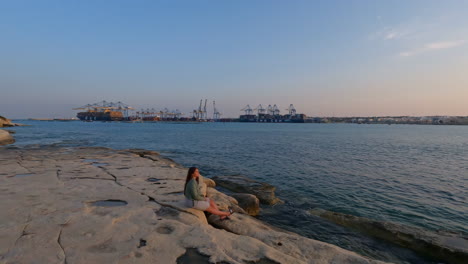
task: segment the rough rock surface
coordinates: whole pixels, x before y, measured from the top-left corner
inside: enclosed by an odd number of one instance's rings
[[[334,212],[319,209],[309,210],[310,213],[324,218],[343,226],[349,227],[375,237],[386,240],[404,247],[409,248],[423,255],[449,263],[467,263],[468,257],[468,239],[456,234],[439,233],[435,233],[415,227],[388,222],[377,221],[365,218]]]
[[[216,176],[212,178],[217,184],[225,188],[234,192],[243,193],[247,193],[255,195],[260,201],[262,203],[270,205],[273,205],[282,201],[275,196],[276,187],[269,184],[253,180],[244,176],[238,175],[233,176]]]
[[[212,188],[216,187],[216,185],[215,181],[209,178],[203,178],[204,182],[205,183],[207,187],[212,187]]]
[[[240,207],[248,214],[252,216],[255,216],[259,214],[260,210],[260,205],[259,200],[255,195],[249,194],[240,193],[230,195],[238,201],[239,208]]]
[[[299,235],[272,227],[248,215],[237,214],[233,214],[230,221],[220,221],[218,216],[212,215],[208,218],[209,223],[215,226],[229,231],[236,234],[255,238],[283,253],[293,257],[300,263],[362,263],[363,259],[360,255],[354,253],[348,254],[349,252],[336,246],[299,236]],[[366,260],[366,263],[382,263],[382,262],[371,260]]]
[[[11,122],[12,121],[2,116],[0,116],[0,127],[11,127],[15,125]]]
[[[216,190],[216,189],[209,187],[207,189],[207,197],[208,197],[214,200],[219,209],[223,211],[228,211],[229,207],[231,207],[235,213],[236,212],[246,214],[246,213],[240,206],[239,208],[238,202],[236,199]]]
[[[9,132],[4,130],[0,129],[0,145],[5,145],[14,143],[15,141],[14,139]]]
[[[72,148],[52,146],[23,149],[13,147],[0,147],[0,263],[87,263],[173,263],[201,256],[205,263],[286,263],[378,263],[346,250],[320,242],[300,237],[295,234],[277,231],[246,215],[235,214],[232,221],[222,221],[230,232],[208,225],[204,212],[184,207],[182,193],[186,170],[166,159],[153,160],[127,151],[117,151],[105,148],[89,147]]]

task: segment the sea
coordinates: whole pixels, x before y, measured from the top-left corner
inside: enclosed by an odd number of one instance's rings
[[[311,238],[330,243],[372,258],[397,263],[439,263],[419,255],[412,251],[335,224],[310,213],[311,209],[320,209],[362,217],[378,221],[386,221],[434,232],[450,232],[466,237],[468,233],[468,126],[328,124],[234,123],[186,123],[154,122],[136,123],[114,122],[48,121],[14,120],[30,126],[10,128],[15,131],[16,146],[57,144],[67,146],[102,146],[117,149],[139,148],[157,151],[183,165],[199,167],[201,174],[207,177],[222,175],[241,175],[277,186],[277,196],[286,203],[273,206],[262,206],[262,213],[258,218],[270,224]]]

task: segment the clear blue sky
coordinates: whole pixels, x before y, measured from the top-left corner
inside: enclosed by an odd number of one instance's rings
[[[277,0],[215,1],[84,1],[26,1],[0,1],[0,114],[12,118],[43,117],[72,117],[76,114],[71,108],[103,100],[124,102],[137,108],[180,109],[186,113],[197,107],[200,99],[216,100],[218,108],[227,117],[236,117],[245,105],[276,104],[285,110],[292,102],[298,110],[311,116],[392,115],[468,115],[468,1],[281,1]]]

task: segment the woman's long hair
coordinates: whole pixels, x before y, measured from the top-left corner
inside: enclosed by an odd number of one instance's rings
[[[186,181],[184,187],[184,194],[185,192],[187,183],[193,178],[193,175],[197,169],[197,167],[190,167],[187,174]],[[198,184],[199,182],[198,177],[196,180]]]

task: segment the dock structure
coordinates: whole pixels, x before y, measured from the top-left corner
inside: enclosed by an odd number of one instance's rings
[[[246,114],[240,115],[239,120],[241,122],[255,122],[278,123],[305,123],[307,116],[304,114],[297,114],[295,107],[291,104],[287,110],[289,114],[281,115],[279,107],[275,104],[272,106],[270,103],[266,109],[260,104],[254,109],[253,109],[248,105],[240,110]],[[256,111],[256,114],[253,112]]]
[[[155,108],[150,108],[152,109],[147,108],[146,110],[144,109],[139,110],[141,111],[137,111],[135,116],[131,118],[132,120],[145,121],[156,121],[160,120],[160,113],[161,111],[158,112]]]
[[[201,122],[212,121],[218,120],[220,118],[221,114],[216,108],[215,101],[213,101],[213,117],[212,119],[208,118],[208,114],[207,105],[208,99],[204,99],[204,104],[202,99],[201,98],[198,108],[193,110],[192,113],[191,111],[192,115],[191,121],[197,121]]]
[[[170,110],[167,108],[165,108],[159,111],[155,110],[155,108],[151,108],[153,109],[145,109],[147,110],[142,109],[141,111],[136,112],[136,115],[129,120],[136,121],[183,121],[188,118],[184,118],[182,117],[183,113],[181,113],[179,109],[174,110]]]

